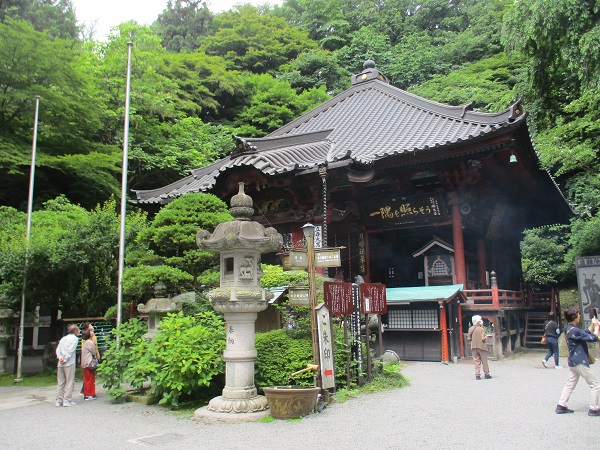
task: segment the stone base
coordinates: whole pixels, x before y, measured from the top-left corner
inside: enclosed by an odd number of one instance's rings
[[[160,399],[156,395],[152,394],[129,393],[125,396],[125,400],[128,402],[141,403],[139,404],[152,405],[157,404]]]
[[[240,413],[231,413],[210,411],[207,406],[196,410],[193,416],[193,419],[206,424],[227,423],[233,423],[256,422],[262,420],[262,419],[271,415],[269,410],[265,410],[256,412]]]
[[[263,411],[268,409],[268,403],[265,396],[256,395],[248,398],[230,398],[222,396],[215,397],[209,402],[208,409],[213,412],[220,413],[236,414],[243,413],[254,413]]]

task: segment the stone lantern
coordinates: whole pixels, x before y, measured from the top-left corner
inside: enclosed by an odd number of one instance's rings
[[[230,212],[235,220],[219,224],[212,235],[203,229],[198,232],[196,240],[199,247],[209,252],[220,254],[220,287],[209,292],[208,297],[215,310],[223,313],[226,324],[226,348],[224,352],[226,367],[225,385],[221,396],[212,399],[207,407],[198,409],[194,415],[195,419],[207,423],[217,422],[256,421],[269,414],[266,398],[258,395],[254,382],[254,363],[257,355],[255,347],[255,324],[258,312],[267,308],[269,299],[274,295],[260,287],[260,280],[262,276],[260,265],[261,253],[278,251],[282,245],[282,236],[273,228],[266,228],[250,219],[254,212],[252,198],[244,193],[244,183],[239,183],[239,192],[232,197]]]
[[[12,337],[11,328],[12,320],[14,316],[14,312],[12,309],[3,307],[8,304],[8,301],[2,297],[0,297],[0,375],[5,374],[6,372],[6,363],[8,343]]]
[[[168,296],[165,285],[159,282],[154,287],[154,298],[150,299],[146,304],[138,304],[138,310],[140,313],[148,315],[148,332],[143,337],[148,340],[152,340],[158,331],[160,325],[160,321],[168,314],[177,311],[179,308],[178,304]]]

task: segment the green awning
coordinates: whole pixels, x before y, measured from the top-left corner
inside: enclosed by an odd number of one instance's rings
[[[416,302],[439,301],[449,302],[458,296],[460,301],[466,301],[466,297],[464,293],[462,283],[455,285],[433,286],[408,287],[398,288],[386,288],[386,299],[388,304],[403,304]]]

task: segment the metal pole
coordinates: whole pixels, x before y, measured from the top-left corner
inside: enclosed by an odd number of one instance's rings
[[[117,318],[117,327],[122,323],[122,310],[123,290],[122,283],[124,268],[125,240],[126,211],[127,193],[128,152],[129,130],[130,100],[131,66],[131,60],[133,41],[128,41],[128,59],[127,66],[126,89],[125,115],[124,120],[123,160],[122,163],[122,177],[120,231],[119,255],[118,278]]]
[[[31,222],[33,199],[36,154],[37,148],[37,139],[38,121],[40,96],[36,94],[35,101],[34,126],[32,144],[32,152],[30,170],[30,176],[28,200],[27,222],[26,229],[26,240],[23,279],[21,305],[19,330],[18,334],[19,338],[18,345],[16,376],[14,380],[15,383],[22,381],[22,366],[24,338],[26,294],[29,243],[31,230]]]

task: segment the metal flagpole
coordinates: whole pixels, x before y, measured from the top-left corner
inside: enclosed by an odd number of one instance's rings
[[[26,290],[26,286],[28,259],[29,244],[31,229],[31,222],[33,199],[34,184],[37,143],[38,118],[39,108],[40,96],[36,94],[35,99],[34,128],[33,130],[32,149],[28,202],[27,222],[26,229],[26,240],[23,279],[21,305],[19,330],[18,334],[19,338],[18,347],[16,376],[14,380],[15,383],[22,381],[22,367],[24,339],[25,313],[26,298],[25,294]]]
[[[125,116],[124,121],[123,159],[122,166],[122,181],[121,200],[120,235],[119,256],[118,279],[117,317],[117,327],[122,323],[122,311],[123,289],[122,283],[124,268],[125,240],[126,211],[127,193],[128,152],[129,140],[129,126],[130,104],[131,65],[131,59],[133,42],[131,40],[127,43],[128,47],[128,60],[127,65],[126,88]]]

